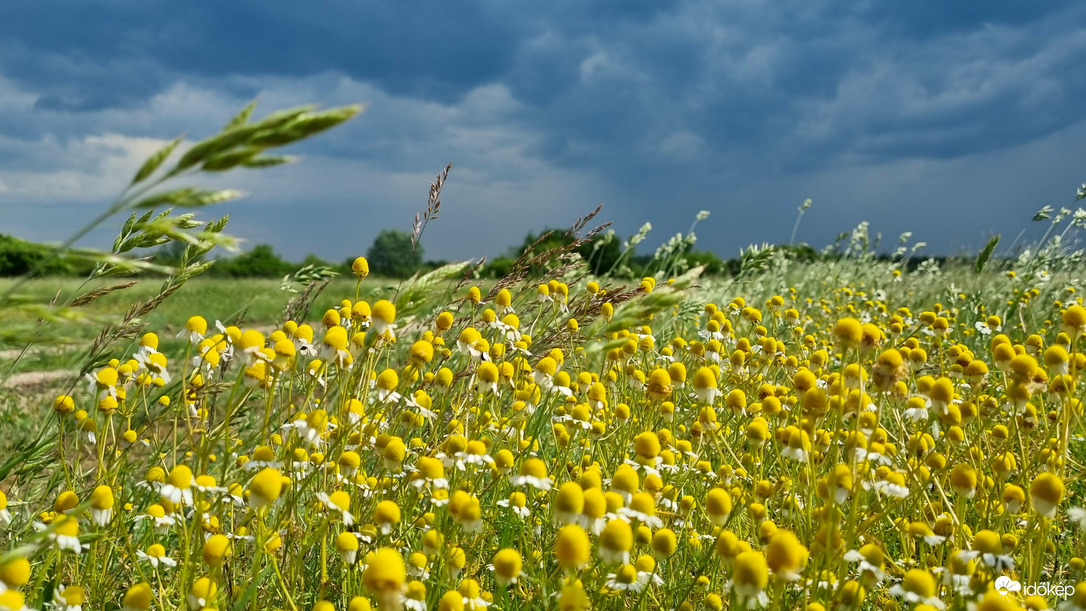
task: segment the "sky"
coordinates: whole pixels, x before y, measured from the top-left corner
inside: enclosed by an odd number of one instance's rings
[[[932,254],[966,254],[980,249],[995,232],[1015,237],[1042,205],[1071,206],[1086,169],[1086,3],[1071,0],[962,2],[786,0],[563,0],[323,1],[4,0],[0,5],[0,232],[40,241],[62,241],[111,202],[147,155],[181,133],[192,142],[213,133],[252,98],[260,99],[256,115],[309,102],[326,107],[362,102],[368,108],[358,119],[287,150],[303,158],[291,166],[226,174],[205,184],[242,188],[247,198],[200,212],[202,219],[230,213],[229,232],[252,244],[265,242],[295,261],[309,253],[337,261],[366,252],[380,228],[410,229],[415,213],[425,207],[430,181],[451,161],[440,214],[422,238],[427,258],[455,260],[498,255],[533,230],[567,226],[602,202],[601,216],[623,239],[650,222],[649,250],[688,228],[700,209],[713,213],[698,228],[698,246],[732,258],[746,244],[787,242],[802,200],[813,199],[796,238],[820,248],[864,220],[891,245],[906,230]],[[89,239],[108,248],[119,219]]]

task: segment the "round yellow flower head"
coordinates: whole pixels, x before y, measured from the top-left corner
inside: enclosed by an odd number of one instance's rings
[[[858,347],[863,338],[863,332],[862,323],[855,318],[848,317],[838,320],[834,328],[834,334],[845,348]]]
[[[745,599],[757,597],[766,587],[768,583],[768,565],[765,555],[757,551],[745,551],[736,556],[733,566],[733,586],[740,598]]]
[[[396,371],[392,369],[386,369],[378,375],[376,382],[377,388],[384,390],[393,391],[399,386],[399,377]]]
[[[188,596],[188,600],[190,609],[200,609],[211,606],[214,600],[218,590],[217,584],[210,578],[206,576],[198,579],[194,582]]]
[[[727,491],[722,488],[713,488],[706,494],[705,508],[711,521],[718,526],[724,525],[727,521],[733,508],[733,504],[731,496]]]
[[[1065,310],[1062,315],[1063,331],[1073,338],[1082,335],[1086,330],[1086,308],[1080,305],[1072,305]]]
[[[588,564],[591,554],[591,547],[588,536],[582,528],[575,524],[569,524],[559,529],[555,543],[555,556],[561,566],[570,571],[578,570]]]
[[[249,505],[255,509],[261,509],[278,499],[282,491],[283,483],[281,473],[276,469],[268,467],[261,470],[251,481],[249,485]]]
[[[369,275],[370,271],[368,261],[365,257],[360,256],[355,258],[351,266],[352,271],[358,279],[363,279]]]
[[[29,583],[31,568],[29,560],[23,556],[19,556],[7,562],[0,566],[0,582],[10,588],[19,588]]]
[[[363,585],[378,598],[380,606],[384,607],[397,608],[402,600],[406,578],[406,568],[403,558],[399,552],[390,548],[381,548],[368,556],[366,560],[367,566],[363,575]]]
[[[150,584],[143,581],[132,586],[127,590],[123,599],[123,603],[125,611],[146,611],[150,608],[152,599],[152,590]]]
[[[396,318],[396,308],[394,304],[387,300],[382,299],[376,302],[372,307],[372,322],[374,331],[377,336],[383,336],[386,331],[390,331],[394,328],[393,324]]]
[[[1048,518],[1053,518],[1064,495],[1065,487],[1062,479],[1053,473],[1042,472],[1032,482],[1029,489],[1030,501],[1035,511]]]
[[[59,513],[65,513],[75,508],[79,503],[79,499],[75,492],[69,490],[65,490],[60,493],[56,499],[53,506],[53,511]]]
[[[771,537],[766,549],[766,557],[769,568],[776,574],[789,579],[796,579],[807,563],[809,553],[807,549],[791,531],[780,529]]]
[[[652,371],[649,376],[646,391],[649,398],[656,400],[661,400],[667,398],[671,393],[673,389],[672,380],[670,375],[667,370],[659,368]]]
[[[665,560],[671,557],[677,549],[677,538],[675,534],[671,529],[665,528],[661,528],[654,533],[651,540],[651,546],[655,557],[660,560]]]
[[[520,554],[516,549],[506,548],[497,552],[492,561],[495,577],[499,584],[503,586],[507,586],[516,582],[521,572],[522,564],[522,558]]]
[[[54,411],[61,414],[66,414],[74,411],[74,401],[72,397],[67,395],[60,395],[54,400],[53,407]]]
[[[409,351],[409,356],[412,363],[418,366],[430,363],[433,359],[434,355],[434,347],[432,343],[424,340],[420,340],[413,343]]]
[[[224,560],[230,553],[231,548],[229,539],[224,534],[214,534],[207,539],[202,548],[202,558],[205,564],[212,567],[220,566]]]
[[[633,546],[633,532],[629,523],[622,519],[614,518],[607,522],[599,537],[599,551],[601,558],[608,562],[628,562],[629,552]]]
[[[655,432],[649,431],[645,431],[636,436],[634,440],[634,448],[636,455],[649,459],[655,459],[659,454],[661,450],[661,446],[659,438]]]

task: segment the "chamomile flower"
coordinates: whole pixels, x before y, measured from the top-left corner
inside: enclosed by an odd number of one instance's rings
[[[552,480],[547,473],[546,463],[539,459],[533,457],[523,461],[518,474],[510,478],[511,483],[516,486],[529,486],[540,490],[549,491],[553,484]]]
[[[808,550],[791,531],[782,529],[776,532],[770,539],[765,552],[768,565],[775,575],[790,580],[796,580],[806,565],[809,555]]]
[[[350,511],[351,499],[349,494],[342,490],[338,490],[331,493],[319,492],[316,495],[326,509],[330,510],[332,514],[340,518],[346,527],[354,524],[355,519],[353,515]]]
[[[890,594],[901,598],[910,603],[927,605],[936,609],[943,609],[947,606],[937,597],[937,585],[935,579],[929,571],[921,569],[910,569],[905,574],[901,583],[897,584],[890,588]]]
[[[165,482],[159,490],[162,499],[166,500],[175,505],[191,505],[193,501],[192,487],[195,485],[195,478],[191,470],[188,466],[182,464],[174,466],[170,471]]]
[[[525,494],[519,491],[515,491],[510,494],[508,498],[497,501],[497,506],[512,510],[517,517],[523,520],[527,518],[531,515],[531,511],[527,506],[527,500]]]
[[[54,593],[53,600],[46,605],[55,611],[82,611],[82,607],[86,600],[86,593],[83,587],[76,585],[67,585],[60,584]]]
[[[115,502],[112,488],[106,485],[102,485],[95,488],[92,493],[90,498],[91,512],[91,518],[93,523],[100,527],[106,526],[112,519]]]
[[[396,306],[389,301],[383,299],[376,302],[372,307],[372,332],[379,338],[387,336],[394,339],[397,326],[395,323],[396,317]]]
[[[406,574],[406,568],[403,558],[398,551],[390,548],[381,548],[367,556],[366,565],[362,579],[364,587],[378,599],[378,606],[382,609],[398,609],[402,604],[405,590]]]
[[[358,537],[353,532],[342,532],[335,538],[335,549],[340,555],[342,561],[348,565],[354,565],[356,561],[359,545]]]
[[[83,548],[79,538],[79,526],[76,518],[69,516],[62,516],[53,523],[47,536],[59,550],[66,551],[70,551],[78,554],[82,552]]]
[[[177,561],[167,556],[165,548],[160,544],[156,543],[149,546],[144,550],[137,550],[137,556],[142,560],[147,562],[154,568],[166,567],[172,568],[177,566]]]
[[[766,606],[769,600],[765,590],[768,583],[768,566],[766,558],[761,552],[751,550],[742,552],[736,556],[733,565],[733,574],[730,586],[740,601],[749,609]]]
[[[879,546],[870,543],[860,547],[858,550],[850,550],[843,557],[845,561],[858,564],[858,569],[861,575],[868,576],[875,582],[883,581],[887,576],[883,569],[885,558],[883,551]]]

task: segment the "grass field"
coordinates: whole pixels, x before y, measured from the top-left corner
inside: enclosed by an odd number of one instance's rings
[[[473,288],[452,274],[402,283],[373,279],[337,278],[316,298],[306,318],[287,323],[280,316],[292,296],[278,281],[193,279],[91,360],[92,382],[70,383],[103,325],[120,320],[134,301],[152,299],[161,283],[147,279],[82,306],[85,323],[44,323],[20,359],[21,342],[2,345],[4,457],[0,472],[11,523],[1,534],[0,581],[33,607],[57,599],[98,608],[321,609],[530,609],[911,608],[998,609],[1059,604],[1067,595],[1026,599],[994,591],[997,578],[1075,585],[1083,578],[1082,466],[1082,334],[1086,329],[1080,281],[1067,271],[920,266],[863,256],[800,264],[777,256],[738,277],[596,281],[578,271]],[[21,286],[25,300],[64,302],[100,286],[45,278]],[[27,323],[11,309],[5,320]]]

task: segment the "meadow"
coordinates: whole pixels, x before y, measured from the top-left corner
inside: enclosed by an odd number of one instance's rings
[[[681,249],[662,249],[658,274],[594,277],[573,250],[586,233],[588,217],[569,230],[574,242],[515,260],[504,278],[480,283],[470,262],[451,264],[402,281],[375,279],[361,256],[347,278],[304,274],[282,282],[201,280],[204,254],[222,237],[214,220],[188,242],[194,251],[163,279],[129,275],[141,265],[124,246],[177,238],[200,224],[129,222],[88,283],[43,278],[0,284],[4,320],[0,479],[0,609],[249,610],[506,609],[1085,609],[1082,403],[1086,314],[1078,253],[1066,249],[1081,215],[1038,213],[1051,227],[1039,243],[995,258],[996,239],[974,260],[954,265],[912,261],[916,247],[878,256],[862,223],[843,248],[811,262],[774,247],[746,248],[737,275],[712,277],[683,262]],[[183,169],[218,150],[211,168],[258,154],[229,147],[282,141],[250,126],[246,113],[211,144],[197,143],[175,166]],[[430,206],[416,226],[417,237],[438,208],[432,187]],[[11,379],[56,370],[56,377]]]

